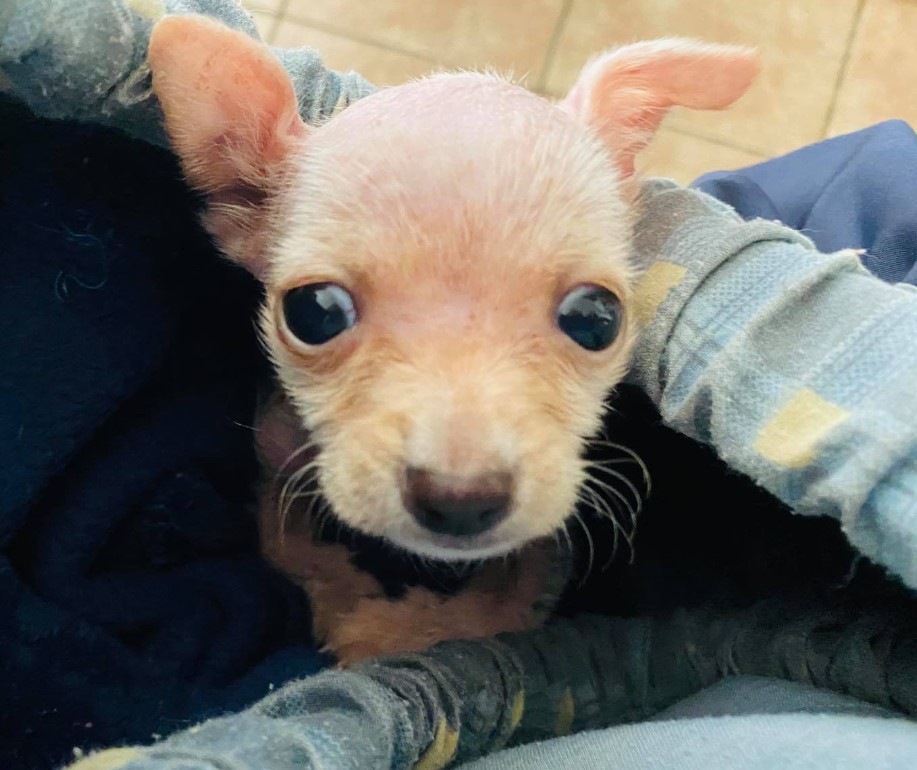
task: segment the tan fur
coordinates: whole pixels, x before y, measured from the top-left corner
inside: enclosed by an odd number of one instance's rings
[[[555,532],[573,511],[584,479],[583,445],[600,427],[604,398],[625,374],[635,330],[630,262],[634,155],[646,145],[668,108],[679,105],[718,110],[738,98],[758,70],[752,52],[679,40],[637,44],[603,55],[586,67],[567,99],[557,106],[498,77],[469,73],[435,76],[385,90],[358,101],[320,127],[306,127],[298,117],[295,96],[282,66],[257,42],[200,17],[172,17],[158,22],[150,42],[150,64],[170,135],[192,185],[209,195],[206,224],[228,256],[249,268],[265,285],[260,331],[294,415],[274,424],[286,453],[297,453],[291,438],[302,432],[321,491],[341,521],[413,552],[441,559],[474,559],[510,552]],[[444,603],[419,590],[395,607],[380,599],[366,576],[354,575],[341,556],[290,530],[282,544],[265,525],[265,553],[288,573],[300,571],[317,609],[317,626],[338,652],[393,649],[454,634],[476,634],[528,624],[525,602],[535,589],[527,580],[508,585],[502,598],[480,588]],[[409,466],[452,478],[473,479],[492,473],[513,477],[509,514],[485,534],[460,538],[437,535],[421,526],[406,509],[401,490]],[[340,284],[355,298],[357,325],[321,346],[306,346],[286,329],[281,308],[286,290],[323,281]],[[581,284],[597,284],[614,292],[622,303],[623,327],[610,349],[583,350],[559,329],[555,313],[562,298]],[[262,500],[264,521],[277,499]]]
[[[404,513],[397,480],[404,465],[422,465],[441,472],[470,477],[491,470],[511,470],[516,477],[515,515],[468,547],[468,558],[500,553],[553,532],[573,508],[583,473],[579,456],[584,438],[597,431],[605,393],[624,373],[631,341],[628,207],[613,193],[618,178],[601,145],[555,108],[513,85],[468,75],[408,85],[357,104],[329,124],[322,145],[305,148],[300,173],[289,192],[297,201],[271,252],[270,290],[262,320],[262,332],[284,385],[305,423],[322,444],[321,487],[350,524],[427,555],[450,558],[450,546],[432,538]],[[288,287],[329,279],[345,284],[359,301],[360,324],[339,343],[310,351],[285,334],[276,298]],[[625,306],[624,329],[611,349],[598,354],[583,351],[557,330],[553,312],[567,290],[586,281],[615,289]],[[391,110],[404,103],[413,106],[413,130],[436,136],[449,151],[447,157],[393,150],[378,158],[375,146],[399,147],[410,140],[391,118]],[[440,99],[459,102],[477,127],[471,131],[441,115]],[[505,146],[518,132],[532,141]],[[497,103],[507,114],[489,115]],[[366,143],[352,144],[359,130]]]
[[[270,456],[273,448],[261,445],[261,457],[267,472],[258,507],[262,552],[267,560],[307,591],[312,609],[312,635],[345,666],[370,656],[420,650],[443,640],[461,638],[486,638],[499,633],[533,628],[543,619],[546,605],[553,604],[554,542],[535,542],[525,547],[512,561],[494,560],[484,565],[460,594],[444,596],[422,587],[409,587],[404,596],[392,600],[386,596],[380,583],[370,574],[352,565],[350,552],[341,544],[318,542],[313,535],[316,523],[308,516],[309,502],[297,502],[283,520],[280,516],[279,496],[284,482],[296,465],[278,474]],[[277,423],[288,421],[288,404],[275,396],[263,411],[257,427],[262,442],[272,440],[279,432]]]
[[[306,532],[275,540],[265,539],[263,552],[266,558],[280,568],[289,567],[288,575],[307,592],[313,611],[313,635],[344,667],[370,656],[422,650],[438,642],[451,639],[487,638],[500,633],[535,628],[545,617],[536,606],[544,597],[545,584],[552,554],[547,547],[526,546],[515,562],[494,561],[486,565],[461,593],[445,597],[423,587],[408,587],[404,596],[394,599],[386,597],[380,584],[368,573],[358,570],[350,561],[350,554],[343,545],[318,543]],[[303,573],[302,564],[310,567]]]

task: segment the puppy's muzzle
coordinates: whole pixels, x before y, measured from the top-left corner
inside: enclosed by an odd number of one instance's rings
[[[402,496],[405,507],[422,526],[436,534],[464,537],[479,535],[493,528],[506,517],[511,505],[513,488],[513,476],[508,472],[494,472],[472,477],[462,477],[439,473],[421,468],[407,468]]]

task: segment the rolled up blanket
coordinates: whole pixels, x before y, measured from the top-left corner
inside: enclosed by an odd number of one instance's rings
[[[644,190],[643,213],[637,229],[637,260],[647,268],[637,292],[644,324],[631,379],[651,396],[667,425],[713,448],[731,467],[755,480],[798,513],[834,517],[858,551],[891,569],[914,589],[917,579],[917,287],[884,283],[869,273],[853,250],[822,255],[808,238],[777,223],[761,220],[744,221],[725,204],[667,182],[653,182]]]
[[[425,653],[378,659],[345,672],[333,671],[291,683],[247,711],[206,722],[147,748],[117,749],[86,757],[69,770],[216,770],[230,765],[237,770],[300,770],[335,767],[369,770],[428,770],[477,758],[511,745],[645,719],[726,676],[754,675],[795,680],[851,694],[867,701],[917,717],[917,618],[890,624],[884,614],[853,616],[843,612],[790,610],[786,606],[767,603],[727,617],[708,612],[681,612],[670,618],[624,620],[588,615],[532,632],[505,635],[491,642],[445,642]],[[917,731],[914,727],[913,756],[917,756]]]
[[[5,0],[0,9],[0,69],[9,81],[9,89],[27,103],[37,114],[53,119],[70,119],[118,128],[146,141],[168,147],[158,104],[152,92],[146,53],[150,31],[156,20],[166,14],[203,14],[216,17],[227,25],[258,37],[252,16],[232,0],[86,0],[74,3],[69,0]],[[375,89],[356,73],[339,74],[325,69],[317,52],[307,48],[292,50],[274,48],[274,52],[290,73],[304,121],[315,123]]]

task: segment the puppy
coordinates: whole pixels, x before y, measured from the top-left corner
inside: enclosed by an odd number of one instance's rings
[[[313,601],[315,633],[345,665],[371,654],[417,649],[444,638],[485,636],[538,624],[556,591],[553,536],[577,507],[586,475],[583,448],[600,427],[605,396],[624,376],[635,331],[633,303],[634,271],[628,260],[636,191],[635,161],[670,108],[724,109],[746,90],[758,71],[753,52],[674,39],[632,45],[609,52],[588,63],[567,97],[555,105],[496,75],[442,74],[379,91],[316,127],[302,123],[290,79],[266,46],[203,17],[164,17],[153,31],[148,56],[169,135],[190,184],[206,195],[205,225],[223,252],[263,282],[265,294],[259,329],[280,383],[260,415],[257,437],[265,479],[259,505],[263,552],[275,565],[303,584]],[[462,589],[450,596],[416,585],[395,601],[372,574],[358,568],[347,548],[316,537],[315,514],[327,505],[336,522],[390,545],[391,553],[455,563],[480,562]]]

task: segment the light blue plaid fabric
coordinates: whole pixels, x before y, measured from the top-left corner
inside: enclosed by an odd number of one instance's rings
[[[800,514],[834,516],[857,550],[892,570],[911,586],[917,588],[917,291],[911,285],[889,285],[867,273],[854,252],[819,253],[805,236],[773,222],[744,221],[728,207],[705,194],[655,179],[644,187],[642,216],[637,228],[636,257],[646,271],[637,295],[647,321],[636,351],[632,379],[652,396],[668,425],[714,448],[729,465],[752,478]]]

